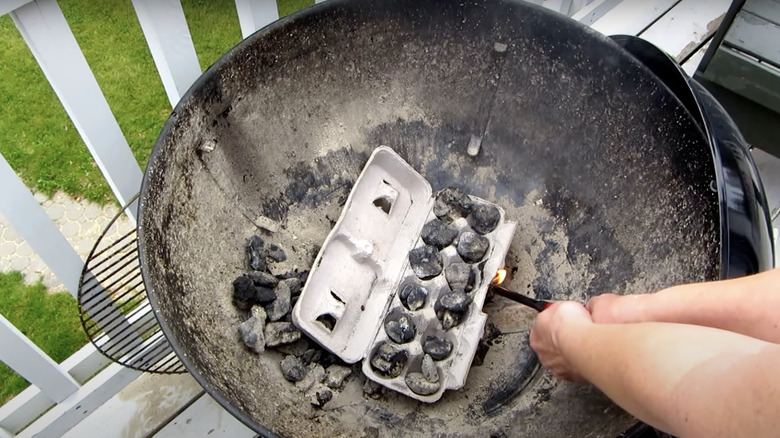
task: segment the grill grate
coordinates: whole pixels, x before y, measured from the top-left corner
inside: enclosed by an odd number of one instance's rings
[[[150,305],[141,274],[137,231],[135,227],[124,233],[120,232],[117,220],[137,198],[137,196],[110,221],[90,252],[81,274],[78,297],[82,326],[90,340],[98,350],[112,360],[125,366],[142,371],[156,373],[182,373],[186,370],[162,332]]]

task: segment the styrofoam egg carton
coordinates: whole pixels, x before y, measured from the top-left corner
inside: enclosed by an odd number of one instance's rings
[[[492,277],[502,265],[514,233],[516,223],[505,220],[503,210],[496,205],[475,197],[469,197],[475,205],[489,205],[497,208],[500,214],[497,227],[483,236],[491,242],[485,256],[474,264],[476,276],[474,286],[468,294],[472,301],[461,315],[459,324],[445,330],[435,310],[440,295],[452,292],[443,273],[424,280],[416,276],[409,261],[409,251],[425,245],[421,237],[423,226],[434,217],[434,198],[430,184],[390,148],[382,146],[373,152],[352,190],[339,219],[326,239],[314,263],[305,286],[293,310],[293,322],[301,331],[346,362],[353,363],[365,359],[361,368],[367,377],[387,387],[424,402],[436,402],[446,389],[458,389],[464,385],[486,322],[486,316],[481,310]],[[450,354],[434,362],[438,381],[436,390],[430,393],[415,393],[407,383],[410,373],[420,373],[424,356],[423,343],[430,337],[444,339],[453,346]],[[371,364],[384,343],[390,344],[385,350],[404,351],[405,362],[390,373]],[[386,322],[405,316],[414,324],[414,335],[406,342],[398,343],[389,337],[385,329]],[[423,306],[415,311],[407,308],[400,298],[400,292],[409,285],[424,287],[427,293]],[[456,242],[438,251],[444,266],[464,262],[455,247]],[[472,229],[467,218],[460,218],[451,223],[458,231],[459,236]]]

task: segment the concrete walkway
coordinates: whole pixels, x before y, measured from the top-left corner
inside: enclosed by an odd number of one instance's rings
[[[49,216],[57,225],[63,234],[84,261],[99,237],[113,217],[117,214],[119,208],[112,204],[104,206],[84,200],[78,201],[60,191],[50,199],[37,192],[35,197]],[[40,258],[0,213],[0,272],[20,271],[24,275],[25,283],[33,284],[40,280],[52,292],[66,291],[62,284]],[[132,224],[124,215],[109,230],[108,236],[119,236],[132,230]]]

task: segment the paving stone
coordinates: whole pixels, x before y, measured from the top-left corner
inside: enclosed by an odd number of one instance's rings
[[[43,206],[46,212],[53,221],[61,220],[64,216],[65,212],[65,207],[61,205],[57,204],[52,204],[47,207],[45,202]]]
[[[35,253],[32,248],[28,243],[24,242],[18,246],[16,252],[17,256],[24,257],[29,257],[35,254]]]
[[[79,223],[75,222],[68,222],[62,225],[61,230],[62,234],[66,237],[73,237],[77,235],[80,231],[80,227]]]
[[[21,257],[15,257],[17,258],[12,259],[10,266],[13,270],[18,271],[22,271],[28,267],[31,261],[27,258]]]
[[[10,226],[6,226],[2,231],[2,237],[3,241],[14,241],[20,237],[16,230],[12,227]]]
[[[90,220],[94,220],[102,214],[103,212],[99,205],[91,203],[85,207],[83,215],[85,219]]]
[[[15,243],[11,242],[2,242],[4,243],[0,243],[0,257],[10,256],[16,253],[17,246]]]
[[[83,207],[79,204],[73,204],[65,206],[65,216],[66,218],[74,221],[80,218],[83,214]]]

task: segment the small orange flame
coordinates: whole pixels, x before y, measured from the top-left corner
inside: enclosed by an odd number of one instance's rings
[[[496,274],[493,280],[492,279],[492,284],[500,285],[501,284],[505,281],[507,274],[507,269],[505,268],[502,268],[498,269]]]

